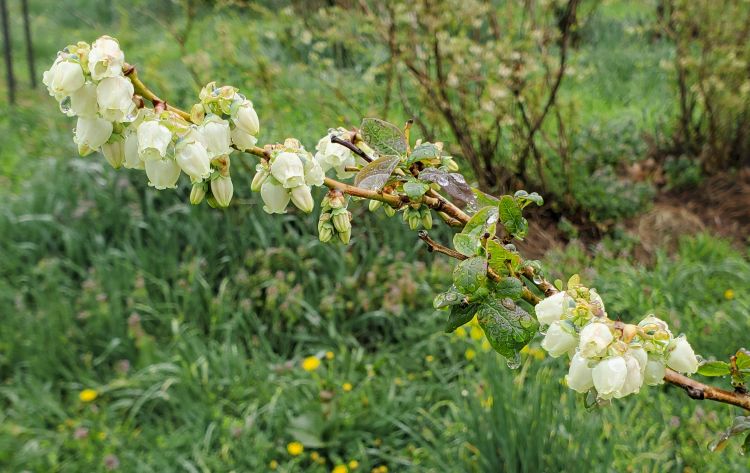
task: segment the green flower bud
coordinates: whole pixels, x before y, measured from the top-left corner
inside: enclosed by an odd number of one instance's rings
[[[420,212],[411,212],[408,221],[409,226],[411,230],[418,230],[421,224],[421,217],[419,213]]]
[[[338,236],[342,243],[347,244],[349,243],[351,236],[351,229],[347,230],[349,231],[338,233]]]
[[[267,167],[259,164],[256,168],[256,173],[252,181],[251,186],[251,190],[254,192],[259,192],[263,184],[268,177],[269,173]]]
[[[197,183],[192,186],[190,197],[190,203],[193,205],[199,205],[203,201],[206,194],[206,188],[205,184],[201,182],[202,183]]]
[[[424,208],[421,212],[421,221],[424,228],[428,230],[432,228],[432,227],[433,222],[432,215],[429,208]]]
[[[326,243],[330,241],[334,234],[334,230],[333,226],[329,223],[324,224],[319,226],[319,240],[324,243]]]
[[[382,206],[382,202],[377,200],[370,200],[368,207],[371,212],[375,212],[376,210]]]
[[[350,216],[348,212],[345,211],[340,213],[335,213],[332,218],[333,224],[337,231],[342,233],[351,230]]]
[[[387,216],[390,217],[394,216],[396,212],[396,209],[395,209],[389,205],[385,205],[383,208]]]

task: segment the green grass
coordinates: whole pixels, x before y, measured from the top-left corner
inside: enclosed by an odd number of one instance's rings
[[[78,159],[68,131],[74,124],[56,112],[54,103],[42,90],[22,92],[19,106],[0,115],[2,187],[0,205],[0,470],[44,472],[106,471],[107,456],[117,456],[120,471],[268,471],[274,461],[282,472],[328,472],[336,465],[356,460],[362,473],[384,465],[392,472],[578,471],[615,472],[735,472],[750,467],[735,443],[720,455],[705,448],[738,412],[726,406],[697,403],[673,387],[650,388],[605,408],[587,411],[581,398],[561,384],[565,362],[543,357],[537,339],[514,372],[478,338],[442,333],[442,315],[431,308],[431,297],[449,283],[450,263],[425,251],[414,234],[398,221],[355,209],[353,244],[347,248],[317,242],[314,216],[267,216],[247,187],[248,173],[236,164],[236,205],[224,212],[187,204],[188,188],[161,193],[147,187],[141,173],[111,170],[99,155]],[[546,259],[553,277],[577,273],[601,291],[610,312],[631,321],[653,311],[689,336],[701,355],[721,357],[747,342],[750,276],[747,253],[705,235],[683,241],[676,255],[659,254],[650,267],[633,263],[625,241],[606,242],[591,254],[574,245]],[[291,63],[285,45],[270,50],[263,30],[284,37],[283,22],[260,24],[251,10],[234,16],[224,11],[201,17],[188,46],[219,53],[200,74],[246,89],[261,113],[264,141],[280,140],[289,131],[312,147],[325,127],[353,123],[378,107],[378,89],[352,86],[351,94],[364,110],[340,104],[323,78],[306,75],[307,68]],[[38,70],[46,68],[61,44],[106,33],[117,35],[145,79],[174,103],[187,104],[197,90],[181,54],[153,19],[140,17],[144,3],[102,3],[79,0],[65,2],[74,15],[60,15],[57,2],[31,2],[37,34]],[[657,122],[665,98],[663,76],[653,68],[664,52],[640,39],[618,49],[625,28],[642,14],[620,2],[607,2],[592,24],[596,45],[575,59],[595,71],[588,82],[576,83],[575,98],[588,115],[633,122],[637,132]],[[300,362],[310,355],[323,359],[320,369],[306,373]],[[293,458],[285,449],[292,440],[305,443],[305,453]],[[79,392],[88,388],[99,392],[95,402],[81,402]],[[156,13],[170,19],[177,7],[164,3]],[[434,237],[447,241],[447,228],[435,228]],[[227,34],[240,46],[225,49]],[[736,298],[725,299],[725,290],[733,288]]]

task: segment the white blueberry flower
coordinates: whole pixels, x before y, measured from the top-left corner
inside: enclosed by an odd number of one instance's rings
[[[211,159],[223,155],[227,155],[232,152],[231,145],[230,127],[228,122],[216,116],[211,116],[205,120],[199,129],[198,138],[205,147]]]
[[[305,183],[310,186],[322,186],[325,178],[325,174],[322,168],[317,160],[313,159],[311,155],[307,154],[308,158],[305,161],[304,167],[305,179]]]
[[[212,194],[217,203],[221,207],[228,207],[232,198],[234,189],[232,179],[228,176],[219,176],[219,177],[211,181],[211,188]]]
[[[691,346],[684,336],[680,336],[672,341],[668,349],[669,351],[667,362],[667,366],[681,373],[688,374],[697,373],[699,362]]]
[[[593,322],[585,326],[580,333],[580,340],[579,349],[582,355],[588,358],[603,356],[607,348],[614,338],[609,327],[605,323]]]
[[[565,291],[561,291],[540,301],[534,308],[538,320],[540,324],[549,325],[558,320],[562,317],[567,307],[567,299]]]
[[[76,116],[88,118],[92,118],[96,117],[98,112],[97,93],[97,86],[93,83],[89,82],[70,95],[70,107],[65,113],[69,116]]]
[[[289,203],[290,199],[289,191],[285,188],[273,177],[268,177],[260,188],[261,196],[265,205],[262,209],[270,214],[277,213],[281,214],[286,213],[286,208]]]
[[[316,147],[317,152],[314,159],[321,165],[324,172],[334,169],[338,178],[345,179],[354,175],[354,173],[346,171],[346,166],[351,167],[356,165],[356,159],[351,150],[339,144],[331,142],[331,135],[329,134],[320,139]],[[343,132],[346,130],[337,130]]]
[[[182,171],[186,173],[193,181],[198,181],[208,178],[211,172],[210,160],[206,148],[199,142],[192,142],[179,147],[175,154],[175,158]]]
[[[43,83],[47,86],[49,94],[59,100],[69,96],[83,86],[85,82],[84,74],[80,64],[76,62],[67,60],[61,55],[56,59],[51,68],[43,73]]]
[[[596,364],[592,371],[593,384],[597,391],[600,398],[605,399],[610,399],[616,395],[624,385],[628,372],[628,368],[625,359],[621,356],[614,356],[603,360]]]
[[[140,158],[138,146],[138,137],[136,131],[126,131],[124,141],[124,159],[123,166],[128,169],[135,169],[144,170],[144,161]],[[127,130],[131,130],[130,126]]]
[[[644,379],[639,360],[631,352],[623,357],[626,363],[627,373],[623,384],[619,390],[614,395],[615,398],[621,398],[631,394],[637,393],[642,385]]]
[[[666,373],[666,367],[664,361],[649,356],[645,369],[644,376],[644,382],[648,385],[659,385],[664,383],[664,377]]]
[[[140,158],[145,161],[155,160],[159,160],[166,157],[167,149],[172,139],[172,134],[168,128],[156,120],[148,120],[140,124],[137,129],[138,147]]]
[[[648,360],[648,356],[647,351],[640,347],[634,347],[636,348],[631,347],[629,350],[629,354],[635,358],[638,362],[641,370],[641,374],[643,374],[646,368]]]
[[[259,119],[251,101],[245,100],[239,107],[234,115],[233,120],[236,127],[248,134],[253,136],[259,134]]]
[[[292,203],[305,213],[309,213],[313,211],[314,203],[311,193],[310,187],[306,185],[301,185],[291,189],[290,194]]]
[[[104,78],[97,86],[96,92],[99,111],[102,117],[114,122],[124,122],[135,110],[135,104],[133,101],[134,87],[130,80],[121,76]]]
[[[578,339],[573,328],[566,325],[566,322],[554,321],[549,327],[543,340],[541,346],[553,357],[558,357],[573,350],[578,343]]]
[[[145,161],[145,170],[149,181],[149,185],[157,189],[162,190],[168,188],[175,188],[181,172],[179,165],[173,159],[152,159]]]
[[[568,374],[566,376],[566,382],[570,388],[580,393],[586,393],[593,385],[593,380],[592,369],[589,365],[589,360],[583,357],[580,353],[576,353],[572,358]]]
[[[117,141],[110,143],[106,143],[101,146],[101,152],[112,167],[118,170],[123,165],[125,156],[124,149],[124,140],[118,139]]]
[[[269,176],[270,174],[269,170],[267,165],[263,164],[257,164],[256,167],[256,172],[251,183],[251,190],[254,192],[259,192],[263,184]]]
[[[237,127],[232,129],[230,135],[232,144],[238,149],[244,151],[248,150],[254,147],[258,141],[256,137]]]
[[[123,75],[122,69],[124,62],[124,54],[121,50],[119,44],[115,39],[108,36],[102,36],[92,44],[88,57],[88,65],[92,78],[97,81],[101,80],[108,77],[114,77]]]
[[[113,126],[111,122],[100,118],[89,118],[79,117],[77,123],[75,131],[74,141],[78,146],[79,153],[83,156],[87,155],[97,150],[109,140],[113,130]]]
[[[305,184],[304,166],[300,158],[296,153],[288,152],[280,152],[273,160],[271,164],[270,171],[274,178],[285,188],[290,189]]]

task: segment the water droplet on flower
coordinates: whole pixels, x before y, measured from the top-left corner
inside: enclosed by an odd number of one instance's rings
[[[60,109],[62,113],[66,114],[70,111],[71,107],[71,98],[68,96],[63,99],[60,103]]]
[[[538,285],[542,283],[543,282],[543,278],[537,275],[534,275],[532,280],[534,284]]]
[[[520,367],[521,363],[521,358],[520,354],[517,350],[513,357],[507,358],[506,359],[506,363],[509,369],[517,369]]]

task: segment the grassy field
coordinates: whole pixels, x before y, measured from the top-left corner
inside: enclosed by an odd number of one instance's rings
[[[521,369],[511,371],[472,325],[449,336],[442,332],[444,314],[432,310],[431,296],[447,284],[448,262],[426,252],[405,225],[360,211],[355,215],[352,245],[346,248],[318,243],[314,216],[267,216],[246,185],[237,185],[236,205],[225,212],[188,205],[186,186],[172,193],[149,190],[141,176],[111,169],[100,156],[77,158],[69,131],[73,124],[59,114],[44,90],[24,91],[16,108],[1,106],[0,193],[0,470],[41,472],[148,471],[227,472],[328,472],[342,465],[349,471],[485,472],[568,471],[635,472],[740,472],[750,467],[735,441],[724,453],[710,453],[706,445],[739,414],[735,409],[692,401],[674,387],[649,388],[602,409],[585,410],[582,399],[560,383],[566,363],[545,357],[536,340],[524,354]],[[691,337],[698,353],[724,358],[747,342],[750,272],[747,252],[706,235],[683,239],[675,254],[659,253],[652,264],[633,263],[630,240],[605,240],[593,249],[574,244],[544,260],[555,277],[576,273],[601,292],[611,312],[632,321],[652,311]],[[213,52],[214,73],[200,79],[229,81],[249,91],[261,114],[264,141],[282,140],[289,131],[311,147],[326,127],[352,122],[377,109],[378,88],[351,87],[355,108],[330,98],[330,85],[290,58],[287,49],[262,50],[258,39],[284,35],[283,25],[249,10],[238,17],[225,10],[198,20],[187,47]],[[632,121],[636,131],[648,130],[661,120],[669,103],[667,77],[655,68],[666,53],[639,36],[626,36],[647,10],[607,1],[591,22],[599,41],[579,52],[576,63],[591,70],[591,80],[576,83],[575,101],[589,124]],[[206,59],[199,53],[187,59],[165,27],[180,28],[182,19],[163,23],[176,8],[166,2],[155,18],[143,17],[144,4],[77,1],[64,2],[75,15],[60,15],[58,2],[32,2],[39,72],[45,69],[63,44],[108,33],[119,37],[129,58],[155,88],[182,104],[197,90],[187,66]]]

